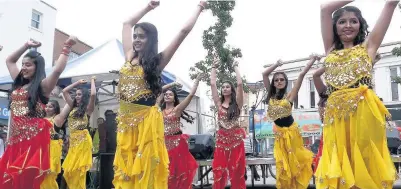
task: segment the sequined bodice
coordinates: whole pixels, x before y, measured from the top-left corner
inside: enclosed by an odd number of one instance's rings
[[[373,84],[371,77],[372,65],[372,61],[367,52],[366,48],[362,45],[358,45],[348,49],[336,50],[332,52],[326,57],[325,62],[325,80],[328,85],[328,89],[327,93],[330,94],[334,91],[342,89],[351,88],[356,85],[362,84],[370,86]]]
[[[51,139],[54,140],[62,139],[64,135],[64,131],[60,128],[56,128],[58,127],[54,124],[54,117],[46,117],[46,118],[52,125],[51,130],[50,128]]]
[[[74,108],[70,113],[68,119],[68,126],[71,132],[75,131],[76,130],[82,130],[86,129],[89,121],[87,116],[85,115],[81,118],[77,118],[73,117],[74,112],[77,111],[77,108]]]
[[[231,120],[229,120],[228,114],[228,110],[226,108],[220,107],[218,111],[218,124],[219,128],[223,128],[227,129],[238,128],[240,127],[240,123],[238,118],[235,118]]]
[[[119,94],[119,99],[128,102],[138,101],[139,99],[143,99],[154,98],[155,96],[149,88],[147,83],[144,79],[144,72],[142,67],[138,65],[136,65],[132,66],[130,62],[126,62],[120,70],[120,76],[118,88]]]
[[[180,132],[181,130],[181,126],[180,117],[175,116],[175,114],[170,112],[171,113],[165,113],[167,112],[163,111],[164,125],[164,131],[165,135],[174,135]]]
[[[28,102],[29,95],[27,90],[21,88],[14,90],[11,94],[11,99],[12,101],[10,107],[13,116],[25,116],[43,118],[45,117],[45,104],[41,103],[39,99],[37,102],[37,106],[36,104],[35,112],[31,112],[29,111]]]
[[[267,116],[270,121],[274,121],[280,118],[284,118],[292,115],[292,106],[290,102],[285,98],[284,98],[280,100],[271,98],[269,101],[269,104],[267,112]]]

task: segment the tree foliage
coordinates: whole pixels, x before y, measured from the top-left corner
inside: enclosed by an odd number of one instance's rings
[[[391,51],[393,55],[400,56],[401,56],[401,47],[396,47]],[[393,82],[400,84],[401,84],[401,77],[399,76],[395,76],[397,77],[392,77]]]
[[[217,70],[217,87],[220,88],[224,81],[230,81],[236,85],[236,81],[235,72],[233,66],[234,59],[242,57],[241,48],[234,48],[226,44],[227,30],[232,25],[233,19],[231,13],[235,6],[235,1],[208,1],[208,9],[210,9],[213,15],[213,16],[217,17],[217,22],[213,25],[203,32],[203,36],[202,39],[204,48],[207,52],[207,55],[204,60],[197,62],[194,66],[190,68],[190,75],[191,79],[195,79],[198,74],[203,73],[207,76],[203,78],[203,81],[207,83],[208,86],[210,86],[210,75],[213,59],[212,53],[216,52],[220,60]],[[245,84],[247,82],[243,76],[244,89],[247,93],[248,89]]]

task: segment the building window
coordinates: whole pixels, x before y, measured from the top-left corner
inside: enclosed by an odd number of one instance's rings
[[[79,57],[80,55],[72,51],[71,51],[68,58],[68,61],[70,61]]]
[[[390,68],[391,85],[391,91],[392,97],[392,101],[398,101],[399,99],[398,88],[398,84],[393,81],[393,78],[396,77],[397,77],[397,69],[395,66],[394,68]]]
[[[315,86],[313,81],[311,78],[310,83],[310,106],[311,108],[315,108]]]
[[[41,28],[42,14],[40,12],[33,10],[32,12],[31,23],[31,27],[35,28],[39,30]]]
[[[292,89],[295,82],[295,80],[290,80],[288,81],[287,90],[287,94],[291,92]],[[294,108],[297,109],[298,107],[298,94],[294,99],[293,104]]]

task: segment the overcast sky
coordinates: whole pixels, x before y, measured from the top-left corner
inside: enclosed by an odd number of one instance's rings
[[[241,73],[247,77],[248,81],[253,82],[261,80],[261,73],[265,64],[274,62],[278,59],[288,60],[306,57],[312,52],[323,53],[323,45],[320,33],[320,21],[319,10],[322,0],[306,0],[302,1],[296,0],[279,1],[263,0],[237,0],[236,6],[232,14],[234,18],[233,26],[229,29],[228,44],[242,49],[243,57],[240,63]],[[105,1],[93,0],[45,0],[58,9],[56,26],[64,32],[78,36],[81,40],[95,47],[113,38],[121,39],[122,22],[147,4],[149,0],[109,0]],[[155,24],[159,32],[159,49],[162,50],[168,45],[196,8],[199,0],[161,0],[161,6],[147,14],[141,21],[147,21]],[[188,70],[194,63],[204,58],[205,52],[202,45],[202,32],[214,23],[214,19],[209,11],[205,11],[200,17],[194,28],[176,53],[166,69],[189,82]],[[381,0],[365,0],[352,3],[362,10],[363,15],[367,20],[371,30],[381,11],[385,1]],[[392,22],[383,42],[401,41],[401,22],[400,11],[397,7]]]

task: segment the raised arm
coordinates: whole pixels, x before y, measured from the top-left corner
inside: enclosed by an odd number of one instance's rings
[[[334,40],[333,24],[332,17],[333,12],[342,7],[354,1],[352,0],[342,0],[340,1],[332,1],[321,5],[321,15],[320,13],[321,19],[321,32],[324,44],[325,52],[327,54],[329,53],[332,46],[333,46]]]
[[[163,50],[161,54],[162,54],[159,67],[160,71],[161,69],[162,71],[169,62],[176,51],[183,41],[187,36],[190,32],[194,26],[200,14],[205,8],[207,4],[206,1],[202,0],[198,5],[196,10],[194,14],[192,15],[188,21],[169,45]]]
[[[236,99],[238,107],[241,109],[243,105],[243,92],[244,94],[243,87],[243,83],[238,66],[238,62],[236,61],[235,60],[233,67],[234,65],[234,69],[236,74],[237,84],[236,95],[237,95]]]
[[[71,108],[67,103],[59,114],[54,118],[55,125],[58,127],[62,127],[63,124],[67,118],[72,109]]]
[[[65,88],[64,88],[62,92],[63,92],[63,95],[64,99],[69,106],[72,107],[73,107],[73,99],[71,98],[70,91],[74,88],[80,84],[82,84],[86,83],[86,80],[82,79],[80,80],[75,82],[71,84]]]
[[[87,107],[86,113],[87,115],[91,115],[94,110],[95,103],[96,97],[96,87],[95,83],[96,77],[94,76],[92,76],[91,81],[91,85],[90,96],[89,103]]]
[[[320,68],[314,72],[313,77],[314,84],[316,89],[318,93],[319,94],[320,94],[326,91],[327,87],[324,83],[321,77],[325,71],[325,69],[326,68],[322,67]]]
[[[73,36],[70,36],[66,41],[59,57],[57,60],[52,72],[49,76],[42,80],[41,85],[42,88],[45,96],[49,96],[51,92],[56,85],[59,78],[61,74],[64,70],[66,66],[68,59],[69,54],[71,51],[72,46],[76,44],[77,40],[77,38]]]
[[[264,71],[263,72],[262,74],[263,78],[263,82],[265,87],[267,91],[267,93],[269,93],[270,87],[270,83],[269,76],[276,68],[281,66],[283,64],[281,60],[278,60],[277,62],[269,67]]]
[[[196,79],[192,88],[188,96],[179,104],[174,108],[175,114],[176,115],[181,115],[182,111],[188,106],[196,92],[200,81],[203,76],[204,76],[203,74],[199,74]]]
[[[18,75],[20,71],[17,66],[16,64],[19,59],[29,48],[34,47],[40,47],[41,45],[41,43],[31,40],[27,42],[17,50],[7,57],[6,62],[7,67],[11,76],[14,81]]]
[[[213,100],[216,107],[217,108],[221,105],[218,93],[217,84],[216,79],[217,81],[216,70],[219,59],[215,55],[213,62],[213,64],[210,77],[211,91]]]
[[[310,59],[306,66],[303,70],[299,75],[297,80],[293,88],[288,96],[288,100],[292,103],[298,94],[300,88],[302,84],[304,78],[307,73],[312,66],[315,61],[319,59],[321,59],[316,55],[312,54],[311,56],[310,54]]]
[[[375,60],[376,53],[382,42],[390,24],[394,11],[397,6],[399,2],[399,0],[393,0],[389,1],[386,1],[386,2],[380,16],[375,25],[371,33],[369,34],[367,42],[367,48],[369,55],[373,61],[374,58]]]
[[[123,23],[122,36],[122,41],[124,53],[126,61],[130,61],[133,58],[134,52],[133,48],[132,31],[133,26],[137,24],[141,18],[145,15],[150,11],[155,8],[159,5],[159,1],[152,0],[147,6],[143,8],[138,12],[136,13],[126,21]]]

